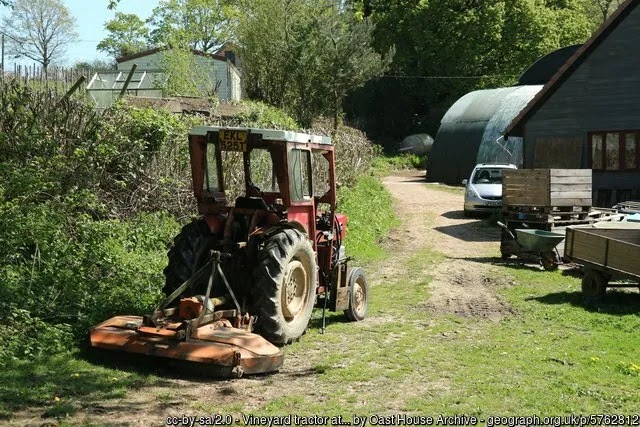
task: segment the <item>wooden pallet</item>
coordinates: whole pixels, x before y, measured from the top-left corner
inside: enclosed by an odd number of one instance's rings
[[[613,208],[617,209],[622,212],[629,213],[640,213],[640,201],[629,201],[625,202],[619,203]]]
[[[536,207],[549,208],[569,206],[587,207],[592,205],[592,169],[522,169],[518,170],[503,170],[503,209],[517,206],[524,207]]]
[[[524,210],[511,209],[503,212],[503,218],[507,221],[517,221],[534,224],[549,224],[552,226],[563,226],[589,224],[602,221],[613,221],[620,220],[622,215],[615,210],[609,209],[577,209],[583,207],[575,207],[572,209],[565,207],[560,210],[547,209],[547,208],[537,210],[533,209],[522,209]]]

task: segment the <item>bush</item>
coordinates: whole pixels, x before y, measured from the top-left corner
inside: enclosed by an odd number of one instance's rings
[[[315,121],[310,132],[319,135],[331,136],[335,146],[336,164],[336,179],[342,185],[347,186],[351,186],[355,185],[357,178],[362,175],[370,169],[374,158],[374,146],[364,133],[354,128],[343,125],[339,126],[338,130],[334,132],[333,123],[327,118]]]
[[[388,173],[392,171],[417,169],[421,170],[425,169],[428,161],[428,156],[420,156],[410,153],[406,153],[394,156],[387,156],[380,154],[376,157],[373,163],[374,168],[382,173]]]
[[[59,212],[59,208],[50,203],[37,206],[8,206],[6,202],[0,210],[0,221],[3,231],[0,241],[0,281],[3,285],[0,297],[12,310],[0,312],[0,317],[19,308],[37,321],[42,318],[60,331],[72,331],[78,339],[94,324],[114,314],[143,314],[151,310],[161,297],[160,289],[163,283],[162,270],[166,263],[166,250],[168,244],[179,229],[178,222],[164,214],[140,214],[128,221],[115,219],[95,221],[85,215],[67,217]],[[11,328],[22,328],[14,316],[0,321]],[[40,334],[34,334],[33,341],[40,342]],[[23,341],[19,335],[12,335],[12,339]],[[19,345],[33,346],[27,342]]]

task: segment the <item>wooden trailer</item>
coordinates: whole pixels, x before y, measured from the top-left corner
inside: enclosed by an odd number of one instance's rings
[[[604,228],[584,226],[567,227],[564,257],[584,266],[584,275],[582,281],[582,294],[586,301],[597,301],[605,295],[607,287],[640,287],[640,228],[635,227],[615,228]],[[614,280],[619,282],[612,285]]]

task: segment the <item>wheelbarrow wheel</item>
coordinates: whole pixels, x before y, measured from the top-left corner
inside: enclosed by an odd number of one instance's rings
[[[555,253],[553,252],[546,252],[541,254],[541,262],[544,269],[544,270],[548,271],[552,271],[557,270],[558,266],[558,259]]]
[[[591,268],[586,268],[584,274],[582,281],[582,293],[584,301],[588,303],[596,302],[605,297],[608,280],[607,276],[601,272]]]

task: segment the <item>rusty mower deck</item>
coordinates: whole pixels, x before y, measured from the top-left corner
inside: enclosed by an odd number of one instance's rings
[[[218,375],[238,378],[245,374],[267,373],[277,371],[282,365],[284,358],[283,352],[261,336],[251,332],[255,317],[242,313],[236,299],[220,267],[220,253],[212,252],[212,259],[191,278],[170,295],[151,316],[116,316],[92,328],[89,335],[91,348],[109,350],[204,364],[215,368]],[[209,285],[205,295],[180,299],[178,306],[166,308],[199,277],[210,271]],[[233,310],[215,310],[216,305],[224,305],[226,297],[209,298],[215,275],[220,276],[237,308]]]

